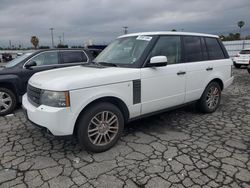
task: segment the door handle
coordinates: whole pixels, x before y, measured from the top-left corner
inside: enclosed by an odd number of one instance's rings
[[[212,71],[214,69],[211,67],[206,68],[207,71]]]
[[[176,74],[179,75],[183,75],[187,73],[184,71],[180,71]]]

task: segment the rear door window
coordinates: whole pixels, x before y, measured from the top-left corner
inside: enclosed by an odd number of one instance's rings
[[[201,41],[200,37],[194,36],[184,36],[183,38],[185,50],[185,61],[188,62],[194,62],[201,61],[203,60],[203,56],[202,51]]]
[[[87,58],[84,52],[82,51],[62,51],[61,54],[62,59],[62,63],[72,63],[87,62]]]
[[[217,39],[215,38],[210,38],[206,37],[205,39],[207,48],[208,49],[209,59],[211,60],[224,59],[225,57],[225,56],[221,47]]]

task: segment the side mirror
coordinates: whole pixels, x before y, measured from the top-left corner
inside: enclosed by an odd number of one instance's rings
[[[25,64],[25,68],[29,69],[30,68],[34,66],[37,66],[37,63],[34,61],[30,61]]]
[[[165,56],[155,56],[151,58],[150,61],[149,66],[151,67],[155,67],[166,66],[167,64],[167,57]]]

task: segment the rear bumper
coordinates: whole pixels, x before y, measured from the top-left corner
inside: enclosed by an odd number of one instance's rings
[[[224,82],[224,88],[226,88],[232,84],[234,79],[234,76],[232,76],[232,77]]]
[[[249,64],[249,60],[245,59],[247,60],[236,60],[235,59],[234,64],[241,65],[248,65]]]

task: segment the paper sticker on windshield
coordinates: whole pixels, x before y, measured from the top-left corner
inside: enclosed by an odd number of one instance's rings
[[[139,36],[135,39],[140,40],[142,40],[149,41],[153,38],[149,36]]]

